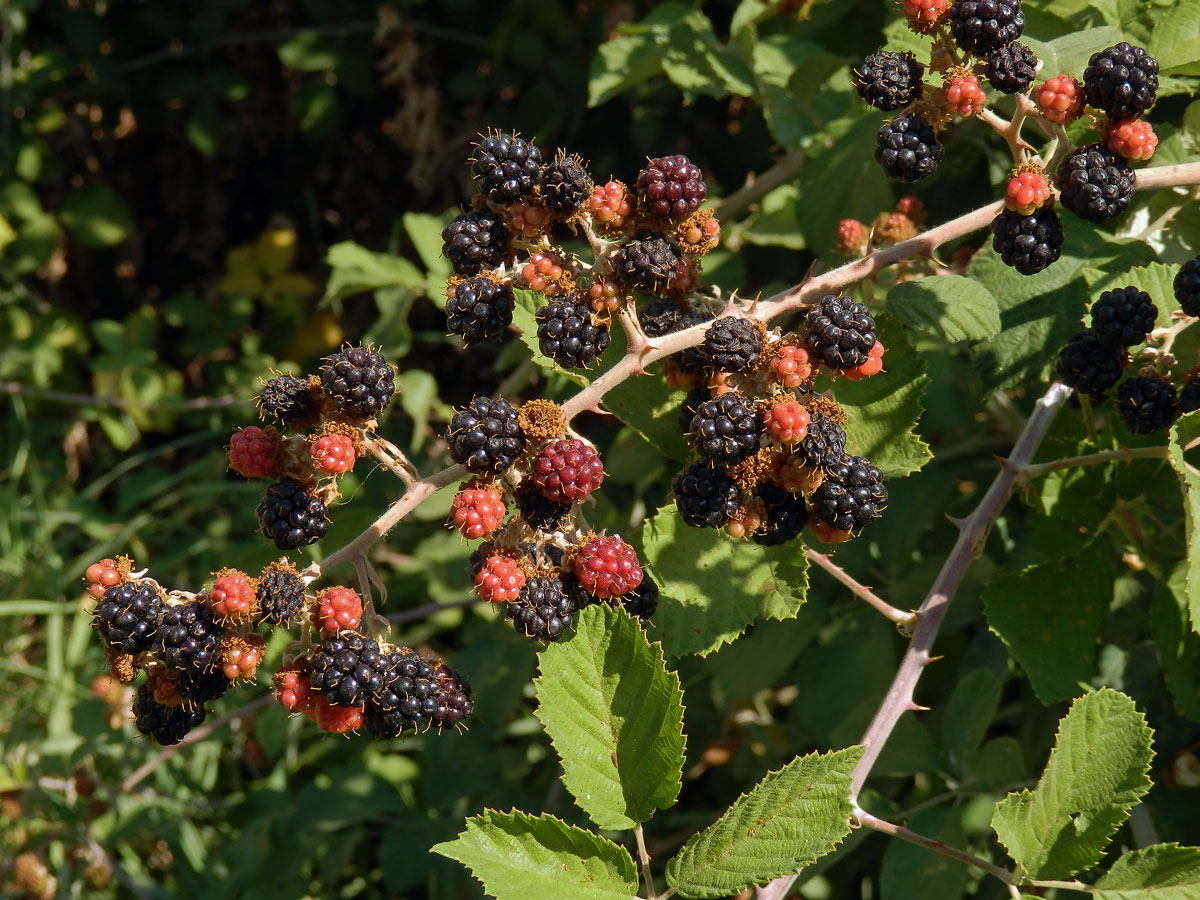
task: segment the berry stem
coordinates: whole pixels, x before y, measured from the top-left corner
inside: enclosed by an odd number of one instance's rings
[[[373,438],[367,438],[362,442],[369,454],[391,471],[404,483],[406,487],[410,487],[419,477],[417,470],[407,458],[405,454],[387,440],[377,436]]]
[[[856,596],[865,601],[891,621],[897,624],[903,633],[911,634],[918,621],[918,615],[912,611],[904,611],[892,606],[880,598],[869,588],[856,580],[832,560],[830,556],[807,547],[804,552],[808,560],[822,568],[836,580],[847,588]]]
[[[639,859],[648,894],[651,900],[657,900],[658,896],[654,887],[650,857],[647,850],[641,822],[635,824],[633,829],[636,841]]]
[[[996,877],[1007,885],[1013,885],[1015,881],[1014,873],[967,852],[947,845],[943,842],[917,833],[902,825],[898,825],[876,817],[857,806],[852,814],[853,820],[860,825],[932,850],[942,856],[951,857]]]
[[[1169,449],[1165,446],[1147,446],[1149,447],[1125,448],[1059,459],[1043,463],[1026,465],[1017,472],[1020,477],[1030,480],[1055,471],[1070,468],[1094,465],[1111,461],[1130,461],[1138,459],[1167,459]]]
[[[978,117],[992,127],[992,129],[1004,139],[1008,145],[1014,161],[1018,165],[1036,158],[1036,154],[1031,155],[1032,147],[1021,138],[1020,132],[1026,114],[1019,100],[1012,120],[1007,120],[986,107],[978,113]]]

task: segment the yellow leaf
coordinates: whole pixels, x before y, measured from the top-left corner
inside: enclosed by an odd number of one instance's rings
[[[288,272],[272,278],[267,286],[268,301],[284,300],[301,301],[314,297],[319,292],[319,287],[312,278],[302,272]]]
[[[6,218],[0,215],[0,250],[17,239],[18,235],[16,231],[11,225]]]
[[[215,283],[217,291],[225,296],[242,295],[257,297],[262,293],[265,287],[264,283],[256,271],[230,271]]]
[[[324,355],[340,346],[343,340],[343,333],[334,311],[327,307],[315,311],[300,325],[296,339],[283,357],[293,360],[304,360],[320,355]]]
[[[294,263],[297,247],[297,235],[294,229],[289,227],[269,226],[259,236],[256,243],[256,253],[261,270],[269,276],[285,272]]]

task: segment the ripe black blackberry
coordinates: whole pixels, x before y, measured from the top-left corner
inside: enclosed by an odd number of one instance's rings
[[[540,351],[564,368],[589,368],[611,343],[611,338],[607,324],[594,322],[590,305],[577,294],[552,299],[535,313]]]
[[[285,479],[270,486],[256,510],[263,534],[273,540],[277,548],[284,550],[294,549],[315,542],[326,534],[328,527],[325,504],[297,481]]]
[[[1104,112],[1113,120],[1136,116],[1148,110],[1154,104],[1159,83],[1159,62],[1142,47],[1121,42],[1091,55],[1084,73],[1084,95],[1089,105]]]
[[[648,625],[657,609],[659,600],[659,586],[648,576],[643,578],[638,587],[618,598],[622,606],[630,615],[638,618],[642,625]]]
[[[229,690],[230,682],[220,667],[206,671],[198,672],[188,669],[178,672],[176,681],[178,694],[187,704],[200,705],[219,699]]]
[[[1004,209],[992,220],[993,249],[999,253],[1003,262],[1017,270],[1020,274],[1029,276],[1041,271],[1059,259],[1065,235],[1061,221],[1053,208],[1044,207],[1036,210],[1031,215],[1022,215],[1014,210]]]
[[[454,294],[446,301],[447,328],[450,333],[461,335],[466,345],[501,339],[512,321],[514,304],[511,286],[480,275],[455,286]]]
[[[1081,218],[1099,224],[1125,211],[1129,205],[1134,189],[1135,175],[1123,158],[1109,150],[1102,144],[1097,143],[1078,148],[1064,160],[1056,174],[1062,205]]]
[[[202,724],[206,717],[205,709],[202,705],[169,707],[157,702],[149,686],[144,683],[138,687],[132,710],[135,726],[140,733],[151,738],[160,745],[167,746],[179,743],[194,728]]]
[[[1157,320],[1157,310],[1148,293],[1130,286],[1103,292],[1091,306],[1091,330],[1100,342],[1119,347],[1129,347],[1145,342]]]
[[[1034,82],[1039,61],[1033,50],[1017,40],[988,52],[985,74],[991,86],[1003,94],[1024,93]]]
[[[699,169],[685,155],[674,155],[649,160],[647,167],[639,173],[636,184],[639,211],[645,216],[653,219],[679,222],[697,210],[706,196],[706,186]]]
[[[978,56],[985,56],[992,51],[1019,38],[1023,32],[1025,21],[1020,6],[1020,0],[955,0],[950,12],[949,22],[953,39],[960,49]]]
[[[107,645],[123,653],[136,654],[150,649],[152,645],[166,607],[161,597],[150,583],[130,581],[109,587],[93,611],[92,625]]]
[[[516,601],[508,603],[506,615],[512,622],[517,633],[542,641],[555,641],[571,628],[576,605],[574,600],[565,589],[562,580],[556,576],[541,575],[528,578]]]
[[[745,373],[753,370],[757,365],[765,343],[764,332],[756,323],[748,319],[732,316],[722,316],[705,330],[704,340],[700,347],[700,356],[707,368],[716,371],[734,373]]]
[[[442,232],[443,252],[457,274],[471,276],[500,265],[508,255],[510,242],[508,230],[501,218],[489,211],[472,210],[458,216],[448,224]]]
[[[542,196],[547,207],[553,212],[562,216],[569,216],[586,204],[593,192],[595,185],[579,157],[560,151],[553,160],[543,171]]]
[[[380,737],[395,737],[406,728],[422,730],[436,723],[446,690],[440,681],[444,676],[442,669],[407,648],[402,647],[385,654],[382,659],[383,685],[379,692],[367,696],[365,710],[369,729]]]
[[[678,416],[679,429],[685,436],[689,433],[692,421],[698,410],[700,404],[711,398],[712,394],[708,387],[702,385],[687,392],[681,404]]]
[[[817,518],[833,529],[856,531],[872,520],[881,516],[888,499],[888,491],[883,482],[880,470],[863,457],[846,457],[842,462],[827,471],[826,478],[812,495],[812,507]]]
[[[473,710],[470,687],[458,674],[443,663],[435,664],[434,678],[439,686],[435,696],[438,705],[434,718],[434,724],[440,726],[446,725],[456,726],[469,716]]]
[[[722,465],[699,461],[692,462],[676,476],[673,485],[674,496],[682,520],[691,527],[721,528],[727,523],[741,505],[742,493]]]
[[[845,456],[846,435],[844,429],[830,416],[817,413],[812,418],[807,429],[806,436],[794,446],[793,455],[809,468],[829,471],[838,465]]]
[[[620,247],[611,258],[615,277],[626,285],[651,294],[661,294],[674,279],[680,257],[678,251],[661,232],[650,232],[635,238]]]
[[[263,417],[269,416],[284,424],[294,425],[314,419],[318,411],[318,403],[307,380],[291,375],[284,374],[269,379],[262,389],[257,400],[258,409]]]
[[[385,684],[385,663],[376,640],[355,633],[341,633],[326,639],[312,655],[310,673],[311,688],[320,692],[332,705],[363,707],[368,697],[376,697],[383,691]]]
[[[765,514],[763,530],[754,533],[751,538],[757,543],[764,546],[778,546],[790,541],[800,534],[807,520],[807,511],[805,501],[802,495],[790,493],[770,484],[761,484],[756,492],[763,502]]]
[[[706,310],[699,310],[686,303],[681,304],[672,299],[654,298],[638,312],[639,321],[646,336],[652,339],[661,337],[714,319],[714,315]],[[669,356],[679,370],[685,372],[698,373],[704,368],[699,346],[692,346]]]
[[[557,531],[564,527],[570,517],[573,506],[572,502],[556,502],[546,498],[543,493],[530,483],[523,482],[516,494],[517,504],[521,518],[533,529],[545,532]]]
[[[256,596],[263,622],[273,625],[286,626],[299,616],[305,605],[305,588],[304,583],[295,570],[274,565],[264,572],[256,588]]]
[[[841,370],[856,368],[866,362],[876,341],[875,324],[865,304],[855,302],[850,298],[830,294],[824,297],[808,311],[805,323],[805,339],[808,349],[828,367]]]
[[[902,108],[919,99],[924,68],[911,53],[903,53],[881,50],[867,56],[853,74],[856,89],[859,96],[871,106],[883,111],[890,111]]]
[[[1174,295],[1184,313],[1190,316],[1200,316],[1200,255],[1183,264],[1173,280]]]
[[[375,418],[386,409],[395,392],[394,371],[381,354],[367,346],[344,344],[340,350],[325,358],[320,374],[323,390],[338,410],[353,420],[364,421]]]
[[[1168,428],[1179,414],[1180,406],[1174,386],[1158,375],[1141,375],[1129,378],[1119,386],[1117,393],[1117,410],[1122,421],[1130,432],[1136,434],[1146,434]]]
[[[1063,384],[1089,396],[1093,402],[1100,402],[1119,379],[1128,357],[1122,348],[1102,343],[1091,329],[1074,334],[1060,353],[1057,369],[1057,373]]]
[[[879,129],[875,157],[889,177],[906,182],[916,182],[934,173],[943,156],[943,148],[930,124],[914,113],[908,113],[886,123]]]
[[[532,195],[541,180],[541,153],[533,144],[515,135],[496,131],[482,138],[470,159],[472,175],[478,190],[497,204],[511,203]]]
[[[732,390],[700,403],[689,428],[689,433],[693,446],[698,454],[707,459],[736,464],[758,451],[760,437],[763,429],[762,417],[750,399],[738,391]]]
[[[1182,414],[1190,413],[1200,409],[1200,377],[1192,373],[1186,377],[1182,388],[1179,393],[1179,407]]]
[[[499,474],[509,469],[525,449],[525,438],[519,424],[517,411],[504,399],[477,396],[465,407],[454,413],[446,437],[451,457],[474,474]]]
[[[214,619],[208,607],[199,601],[192,601],[181,605],[168,608],[159,625],[155,646],[156,657],[165,665],[179,673],[188,672],[196,674],[214,669],[220,664],[220,643],[225,631]]]

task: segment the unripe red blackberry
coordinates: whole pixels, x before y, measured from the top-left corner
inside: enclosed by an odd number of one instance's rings
[[[877,136],[876,159],[889,177],[906,182],[914,182],[929,176],[935,171],[943,156],[943,148],[930,124],[917,114],[910,113],[898,117],[880,128]]]
[[[329,636],[313,654],[309,678],[312,689],[319,692],[333,705],[362,707],[370,696],[378,696],[385,687],[382,655],[375,640],[361,635],[349,633]]]
[[[705,459],[735,464],[757,452],[763,428],[761,416],[751,401],[740,392],[733,390],[700,403],[689,427],[689,434],[696,452]]]
[[[516,495],[520,517],[535,531],[550,532],[562,529],[569,520],[574,505],[572,501],[558,502],[550,500],[536,486],[523,484]]]
[[[588,202],[593,220],[602,231],[611,234],[619,234],[626,226],[633,210],[633,201],[626,186],[618,181],[611,181],[595,188]]]
[[[1024,216],[1028,216],[1045,205],[1051,196],[1049,180],[1044,171],[1034,167],[1029,168],[1019,167],[1013,174],[1006,186],[1005,207]]]
[[[256,588],[257,602],[262,621],[271,625],[286,626],[299,616],[305,605],[305,586],[297,570],[285,559],[269,565],[263,572]]]
[[[846,434],[842,427],[830,416],[818,413],[813,414],[805,436],[793,450],[793,455],[811,469],[828,471],[839,464],[845,455]]]
[[[435,697],[437,701],[437,709],[434,715],[434,724],[438,726],[456,726],[472,714],[473,708],[471,697],[471,688],[458,674],[443,663],[437,663],[435,667],[434,675],[438,688]]]
[[[650,232],[630,240],[619,248],[611,259],[615,278],[630,286],[650,294],[659,294],[665,291],[673,280],[680,257],[675,248],[661,232]]]
[[[210,610],[199,601],[192,601],[181,605],[171,607],[164,613],[158,628],[154,650],[157,657],[161,662],[178,672],[188,671],[194,674],[214,669],[219,661],[219,645],[225,631],[214,619]]]
[[[229,467],[236,472],[248,478],[273,477],[277,474],[278,464],[277,458],[278,436],[273,429],[264,430],[256,426],[249,426],[237,431],[231,436],[229,450]]]
[[[1160,63],[1143,48],[1123,42],[1092,54],[1084,73],[1084,92],[1088,104],[1107,114],[1110,119],[1121,119],[1143,113],[1154,104],[1159,83],[1158,74]]]
[[[830,294],[824,297],[808,311],[805,322],[805,339],[808,350],[833,369],[852,369],[866,362],[876,341],[875,324],[865,304],[855,302],[849,298]]]
[[[551,297],[574,292],[576,288],[575,282],[567,267],[567,263],[562,254],[555,252],[539,252],[529,254],[529,261],[519,268],[519,277],[530,289]]]
[[[1128,208],[1134,190],[1135,176],[1125,160],[1100,144],[1092,144],[1077,149],[1064,160],[1059,169],[1057,179],[1062,205],[1081,218],[1099,224],[1123,212]]]
[[[353,439],[347,434],[336,432],[315,436],[310,445],[310,455],[314,470],[321,475],[334,476],[342,474],[352,469],[356,460],[356,452]]]
[[[148,684],[143,684],[138,688],[132,708],[135,726],[139,732],[163,746],[178,744],[190,731],[204,722],[206,715],[205,708],[201,705],[169,707],[157,702]]]
[[[956,74],[947,73],[942,90],[947,111],[965,118],[976,115],[986,107],[987,98],[978,76],[966,73]]]
[[[813,376],[813,363],[810,353],[806,348],[792,344],[778,344],[770,361],[769,367],[771,379],[784,387],[793,389],[803,386]]]
[[[1060,124],[1065,124],[1077,118],[1081,113],[1085,104],[1082,85],[1070,75],[1058,75],[1048,80],[1035,91],[1035,100],[1039,108],[1048,120]]]
[[[315,623],[321,634],[334,634],[344,631],[351,631],[357,628],[361,621],[364,613],[363,601],[357,592],[345,586],[334,586],[317,593],[315,615]]]
[[[91,564],[85,572],[84,579],[88,584],[88,594],[97,599],[101,598],[109,588],[122,584],[126,579],[119,569],[117,561],[111,558],[106,558],[98,562]]]
[[[1019,38],[1023,32],[1025,21],[1020,6],[1020,0],[955,0],[949,14],[949,24],[954,41],[960,49],[978,56],[985,56],[992,51]]]
[[[604,477],[603,464],[594,448],[577,439],[561,439],[547,444],[538,454],[531,466],[531,479],[547,499],[557,502],[579,501],[585,499],[602,484]]]
[[[479,142],[470,160],[471,173],[478,190],[497,204],[512,203],[523,198],[531,196],[541,181],[541,153],[533,144],[515,135],[503,132],[489,133]]]
[[[517,598],[507,605],[506,617],[511,620],[517,633],[540,641],[556,641],[572,627],[576,604],[565,589],[561,578],[553,575],[540,575],[528,579]]]
[[[636,588],[643,579],[643,572],[635,550],[618,536],[595,536],[578,550],[573,561],[572,570],[583,589],[600,598],[604,599],[621,596]]]
[[[1003,94],[1024,93],[1032,84],[1035,78],[1039,62],[1035,53],[1028,47],[1017,40],[993,50],[987,55],[986,76],[991,86]]]
[[[160,622],[167,608],[154,586],[146,582],[135,582],[131,581],[111,586],[106,589],[101,600],[94,609],[92,625],[108,647],[119,649],[122,653],[136,654],[150,649],[153,645]]]
[[[309,679],[309,665],[307,659],[300,659],[273,674],[275,700],[290,713],[307,713],[313,709],[315,699]]]
[[[273,540],[277,548],[285,550],[297,548],[315,542],[326,534],[328,527],[325,504],[302,485],[288,478],[270,486],[256,510],[263,534]]]
[[[765,345],[765,335],[761,327],[751,320],[735,316],[721,316],[705,332],[704,340],[698,350],[706,368],[716,371],[741,374],[752,371],[757,365]]]
[[[510,239],[507,227],[499,215],[483,210],[472,210],[458,216],[448,224],[442,233],[444,255],[450,262],[456,274],[467,276],[477,275],[485,270],[495,268],[504,262],[509,253]]]
[[[788,445],[798,442],[806,436],[807,428],[811,418],[806,408],[794,400],[784,400],[772,406],[763,417],[766,433],[775,441],[781,444]]]
[[[1057,367],[1058,376],[1063,384],[1089,396],[1093,402],[1099,402],[1118,381],[1128,358],[1123,349],[1101,342],[1090,329],[1074,334],[1061,352]]]
[[[376,418],[386,409],[395,392],[394,371],[381,354],[367,347],[344,344],[340,350],[325,358],[321,373],[322,388],[339,412],[354,420],[363,421]]]
[[[268,380],[262,389],[257,400],[258,411],[263,418],[270,417],[284,424],[294,426],[300,426],[314,420],[318,412],[318,401],[308,380],[289,375],[279,375]]]
[[[706,186],[700,171],[685,155],[673,155],[650,160],[646,168],[639,173],[636,184],[639,212],[644,216],[660,220],[679,222],[697,210],[706,196]]]
[[[1118,347],[1129,347],[1145,342],[1156,323],[1158,312],[1149,294],[1132,286],[1104,291],[1091,307],[1091,329],[1097,339],[1102,343]]]
[[[579,157],[567,154],[560,150],[551,163],[547,164],[543,171],[542,182],[542,196],[549,210],[561,216],[571,216],[587,203],[595,188],[593,181]]]
[[[483,342],[501,340],[512,321],[514,305],[512,286],[481,276],[466,280],[455,285],[454,293],[446,301],[447,328],[450,333],[461,335],[466,346]]]
[[[607,324],[595,321],[589,304],[580,293],[553,299],[535,313],[539,346],[541,352],[564,368],[589,368],[610,345],[611,338]]]
[[[356,706],[348,707],[335,705],[322,696],[318,696],[314,703],[313,719],[319,728],[326,733],[337,734],[343,734],[356,731],[363,726],[365,717],[362,709]]]
[[[1179,414],[1179,404],[1174,386],[1157,375],[1132,376],[1118,387],[1116,403],[1118,414],[1128,430],[1135,434],[1146,434],[1168,428]]]
[[[763,503],[764,517],[762,527],[750,535],[753,541],[764,546],[778,546],[798,537],[807,521],[808,514],[805,501],[802,495],[790,493],[770,484],[763,484],[758,487],[757,494]]]
[[[502,490],[495,484],[471,481],[460,490],[452,502],[451,513],[451,520],[455,528],[467,539],[476,539],[489,536],[500,526],[507,511]]]
[[[518,561],[510,557],[501,555],[493,555],[482,559],[481,569],[474,576],[475,586],[482,600],[489,602],[504,603],[515,601],[526,581],[526,577]]]
[[[852,74],[858,95],[871,106],[882,111],[892,111],[909,105],[920,97],[922,79],[924,68],[911,53],[902,53],[885,50],[880,50],[867,56]]]
[[[452,458],[475,474],[499,474],[509,469],[525,449],[525,439],[519,424],[518,413],[505,399],[477,396],[465,407],[455,411],[445,438]]]
[[[886,350],[881,342],[877,340],[869,352],[867,361],[853,369],[845,370],[843,374],[851,381],[857,381],[877,374],[883,370],[883,356]]]
[[[1140,119],[1125,119],[1111,122],[1106,133],[1105,146],[1116,155],[1130,161],[1146,161],[1153,156],[1158,143],[1158,139],[1150,122]]]
[[[856,256],[864,254],[868,246],[870,234],[865,224],[855,219],[849,218],[840,221],[837,229],[836,252],[846,256]]]
[[[1007,209],[1002,210],[992,221],[993,247],[1000,255],[1004,263],[1015,268],[1021,275],[1032,275],[1041,271],[1060,258],[1062,245],[1065,238],[1062,223],[1054,209],[1044,206],[1027,215]]]
[[[888,495],[880,470],[863,457],[847,457],[841,463],[827,470],[825,479],[812,495],[812,509],[817,518],[833,529],[856,532],[874,519],[880,517],[886,506]]]
[[[722,528],[742,504],[742,492],[728,474],[726,467],[719,464],[698,461],[691,463],[675,477],[673,491],[681,519],[692,527]]]
[[[1191,317],[1200,316],[1200,255],[1183,263],[1173,280],[1173,289],[1174,295],[1183,312]]]
[[[257,613],[257,599],[254,587],[245,573],[239,571],[226,569],[218,573],[213,585],[204,598],[218,622],[246,622]]]
[[[936,30],[937,26],[943,23],[948,15],[952,0],[903,0],[903,12],[911,29],[918,34],[928,34]]]

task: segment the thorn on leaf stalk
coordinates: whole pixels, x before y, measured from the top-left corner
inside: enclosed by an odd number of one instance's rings
[[[906,709],[909,711],[916,712],[929,711],[931,707],[924,706],[916,703],[910,700],[906,705]]]
[[[964,530],[970,522],[969,518],[962,518],[953,516],[946,514],[947,520],[957,528],[960,532]]]

